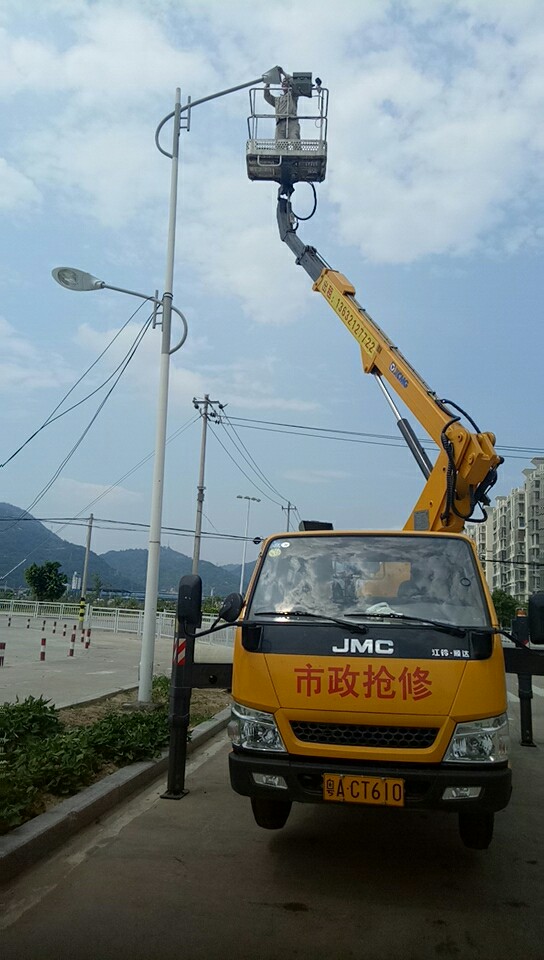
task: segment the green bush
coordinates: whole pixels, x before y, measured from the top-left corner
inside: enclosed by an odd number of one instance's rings
[[[71,795],[90,783],[99,771],[108,763],[120,765],[153,758],[167,745],[169,738],[168,714],[164,698],[169,688],[168,678],[157,678],[159,682],[154,684],[154,698],[162,705],[153,711],[118,714],[112,713],[88,726],[65,730],[54,706],[42,698],[30,698],[0,707],[0,835],[42,812],[48,795],[63,797]]]
[[[43,792],[59,796],[68,796],[89,783],[101,765],[101,759],[89,744],[87,728],[80,728],[76,730],[63,732],[49,738],[29,744],[17,751],[13,759],[14,772],[27,772],[33,785]]]
[[[171,678],[165,675],[158,675],[153,677],[152,688],[152,701],[156,703],[163,703],[167,704],[169,701]]]
[[[36,698],[29,696],[22,702],[17,698],[15,703],[7,703],[0,706],[0,740],[6,754],[10,753],[30,738],[48,737],[61,729],[61,722],[54,706],[42,697]]]
[[[168,742],[169,737],[168,716],[165,710],[157,710],[150,712],[137,712],[126,714],[110,714],[88,728],[88,743],[90,747],[103,762],[130,763],[155,757]]]

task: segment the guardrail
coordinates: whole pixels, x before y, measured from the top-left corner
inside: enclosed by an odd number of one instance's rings
[[[85,625],[91,628],[118,633],[134,633],[141,636],[143,627],[143,610],[115,608],[87,605],[85,615]],[[30,601],[0,600],[0,613],[15,617],[19,616],[38,620],[51,619],[59,621],[77,621],[79,616],[79,604]],[[156,624],[156,635],[173,639],[175,628],[175,616],[172,612],[162,611],[157,613]],[[232,646],[234,640],[234,629],[227,626],[207,637],[203,637],[201,642]],[[203,616],[202,628],[207,629],[213,622],[212,616]]]

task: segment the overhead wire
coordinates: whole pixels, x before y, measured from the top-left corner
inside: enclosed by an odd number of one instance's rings
[[[46,494],[76,451],[89,431],[129,365],[152,322],[153,313],[145,321],[124,358],[123,364],[114,382],[99,405],[93,416],[76,442],[57,468],[52,476],[30,504],[15,521],[12,526],[29,513],[33,508]],[[3,533],[7,532],[12,528],[8,527]]]
[[[272,492],[278,496],[288,504],[289,498],[285,497],[268,479],[255,460],[239,436],[234,426],[231,422],[229,416],[222,410],[221,423],[226,428],[227,423],[237,441],[241,446],[247,457],[239,450],[248,465],[252,466],[256,473]]]
[[[404,447],[404,442],[401,436],[344,430],[336,428],[328,428],[248,418],[232,417],[231,415],[230,420],[249,429],[258,429],[269,432],[285,433],[300,436],[310,436],[314,433],[319,434],[328,434],[322,439],[341,440],[348,442],[367,443],[371,445],[377,445],[393,447]],[[544,456],[544,449],[537,447],[528,447],[513,445],[497,444],[496,449],[502,451],[513,451],[508,455],[508,459],[521,459],[525,460],[530,456]],[[436,444],[428,438],[424,438],[419,441],[428,449],[437,449]],[[266,431],[266,426],[287,428],[285,430],[277,429]],[[522,453],[526,453],[526,456],[516,456]],[[295,431],[311,431],[301,433]],[[339,436],[329,436],[333,433]]]
[[[103,357],[143,306],[143,301],[133,312],[102,351],[76,381],[46,419],[4,462],[0,464],[0,468],[4,467],[20,453],[41,431],[85,402],[102,389],[112,378],[123,363],[123,360],[106,380],[83,398],[56,416],[55,415],[71,394]]]
[[[93,517],[93,529],[110,530],[121,530],[125,532],[134,532],[139,533],[149,529],[149,523],[128,520],[126,521],[107,518]],[[62,522],[65,527],[72,527],[84,528],[89,524],[80,517],[68,518],[42,517],[22,517],[21,522],[28,522],[53,523]],[[235,534],[225,533],[215,530],[215,534],[208,531],[202,531],[202,536],[213,539],[220,539],[253,542],[253,538]],[[163,525],[160,530],[165,534],[194,537],[195,530],[190,528],[180,528]],[[0,523],[7,522],[10,518],[0,518]]]
[[[232,455],[225,445],[214,430],[212,430],[211,434],[219,444],[232,462],[234,463],[237,468],[255,488],[261,492],[265,498],[274,503],[278,506],[282,507],[284,505],[273,498],[254,481],[245,471]],[[214,424],[212,420],[210,424]]]
[[[154,452],[152,452],[143,458],[121,477],[79,511],[75,518],[51,518],[48,520],[32,517],[24,514],[17,518],[15,523],[11,527],[4,531],[0,529],[0,533],[7,532],[21,520],[39,520],[42,522],[61,523],[62,525],[53,532],[58,536],[67,526],[88,526],[88,518],[81,519],[81,522],[75,523],[76,520],[80,520],[86,512],[104,497],[106,496],[128,477],[132,475],[141,466],[152,458]],[[168,437],[166,441],[167,444],[176,438],[198,420],[198,416],[194,416],[188,421]],[[26,559],[34,553],[41,547],[43,543],[47,542],[47,538],[44,538],[28,553]],[[14,518],[0,518],[0,522],[6,520]]]

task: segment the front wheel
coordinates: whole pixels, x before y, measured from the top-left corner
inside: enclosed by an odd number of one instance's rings
[[[251,804],[254,817],[257,824],[264,829],[281,829],[286,823],[290,813],[292,804],[291,801],[283,801],[260,797],[251,797]]]
[[[488,848],[491,842],[493,836],[494,822],[494,813],[487,811],[465,811],[459,813],[459,830],[460,836],[465,846],[472,849],[483,850]]]

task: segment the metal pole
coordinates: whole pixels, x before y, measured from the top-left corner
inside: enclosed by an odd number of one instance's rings
[[[204,409],[203,416],[199,480],[197,491],[197,505],[195,527],[195,536],[192,569],[192,574],[196,575],[198,570],[200,555],[203,505],[204,499],[204,486],[205,466],[206,444],[208,417],[209,395],[205,394],[204,399]]]
[[[249,523],[249,518],[251,498],[246,497],[247,501],[247,510],[245,530],[245,537],[243,547],[243,551],[241,571],[240,584],[239,592],[242,594],[244,593],[243,586],[245,567],[247,546],[247,542]]]
[[[157,599],[159,575],[166,436],[171,332],[172,293],[174,264],[180,125],[180,89],[177,87],[175,101],[168,236],[166,264],[165,287],[162,303],[162,332],[155,453],[145,595],[138,697],[139,703],[147,703],[151,701],[152,680],[156,626]]]
[[[532,683],[532,674],[518,674],[518,694],[520,702],[520,715],[521,737],[520,744],[523,746],[536,747],[533,737],[532,714],[532,706],[531,702],[533,698]]]
[[[184,623],[179,625],[176,633],[169,702],[169,715],[170,737],[167,782],[167,789],[161,797],[167,799],[179,799],[186,795],[185,780],[188,734],[190,723],[190,710],[195,637],[193,626]]]
[[[81,601],[85,601],[86,597],[87,584],[89,559],[90,554],[91,536],[94,516],[92,513],[89,518],[86,541],[86,545],[82,578],[81,587],[81,593],[80,595]]]
[[[288,505],[289,506],[285,507],[282,506],[282,510],[286,512],[287,514],[287,526],[286,528],[289,533],[290,529],[290,514],[292,509],[297,509],[290,503],[292,502],[288,501]]]
[[[82,632],[84,628],[86,608],[86,596],[88,573],[88,568],[90,552],[91,536],[93,520],[93,514],[91,514],[89,518],[86,541],[86,546],[84,560],[84,564],[81,583],[81,587],[79,607],[79,622]]]

